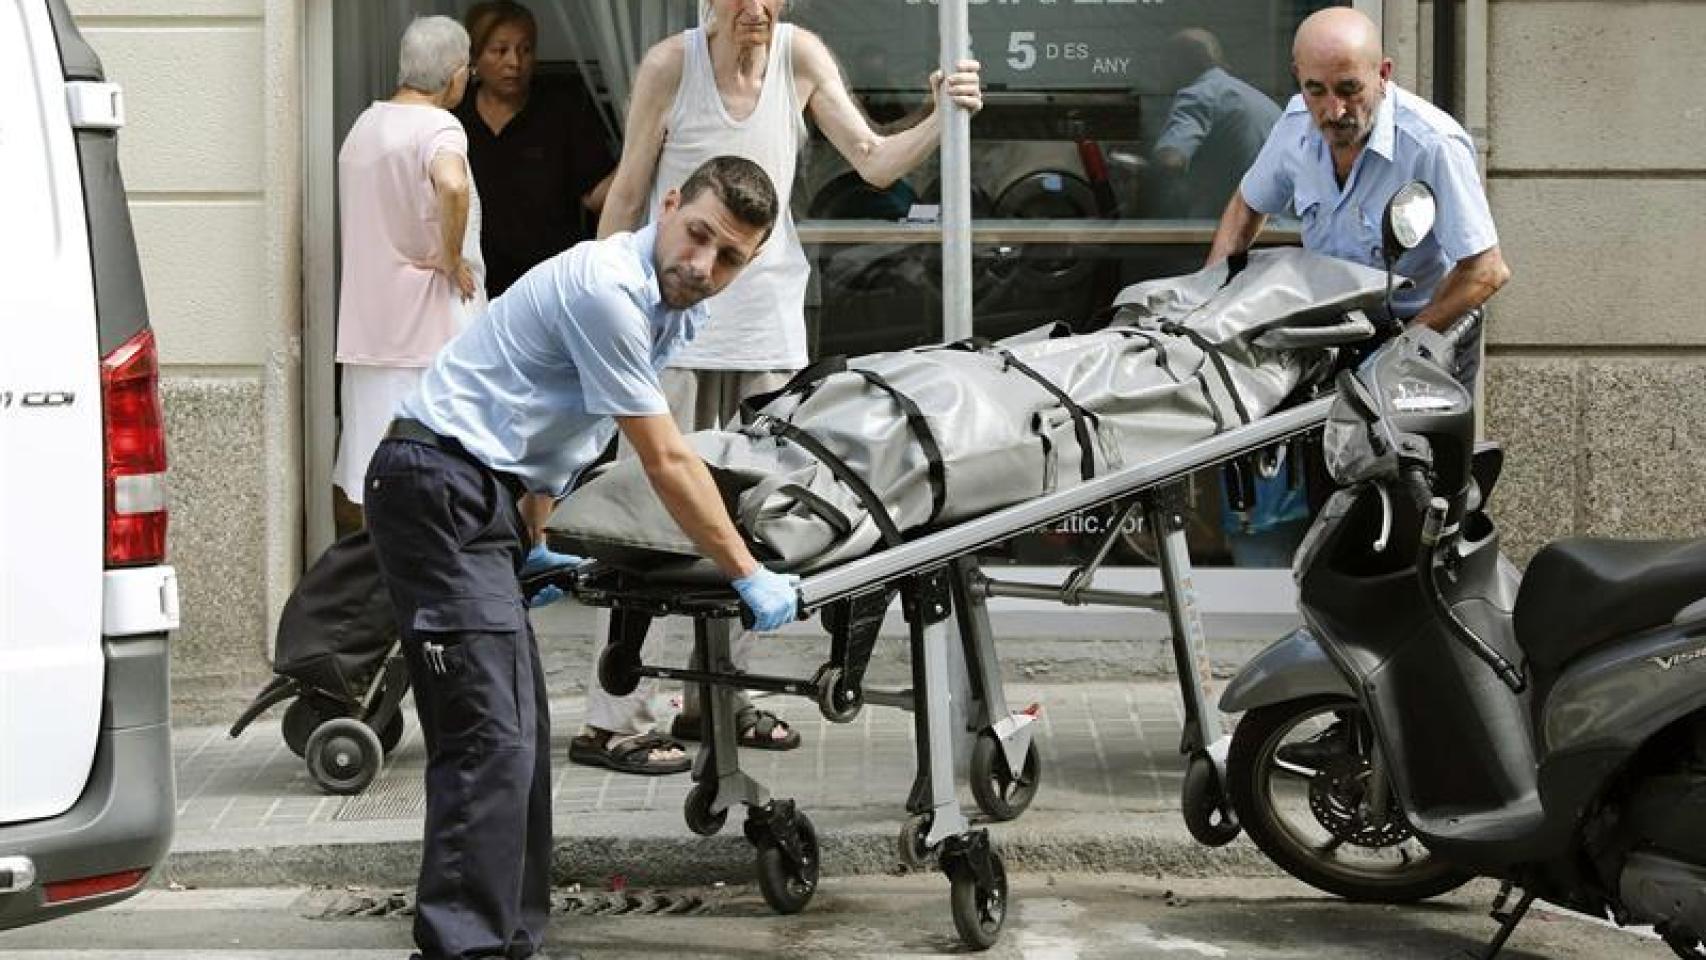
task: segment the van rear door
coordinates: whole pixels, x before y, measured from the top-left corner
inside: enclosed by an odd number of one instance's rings
[[[63,71],[48,10],[42,0],[0,0],[0,210],[6,211],[0,237],[0,415],[0,824],[53,816],[70,808],[83,791],[93,762],[102,707],[104,664],[102,648],[104,499],[100,359],[88,231]]]

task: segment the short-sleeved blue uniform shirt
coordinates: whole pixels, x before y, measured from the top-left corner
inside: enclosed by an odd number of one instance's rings
[[[1387,83],[1387,93],[1375,115],[1373,129],[1342,189],[1336,180],[1330,148],[1300,96],[1294,96],[1240,185],[1243,198],[1255,211],[1272,215],[1292,209],[1301,221],[1304,246],[1309,250],[1381,268],[1381,223],[1386,204],[1401,186],[1414,179],[1426,182],[1437,196],[1438,214],[1434,231],[1421,245],[1400,257],[1395,272],[1412,280],[1415,286],[1394,296],[1394,312],[1401,318],[1412,317],[1428,304],[1438,284],[1456,262],[1498,245],[1497,235],[1477,169],[1472,139],[1452,117],[1393,83]]]
[[[669,410],[658,379],[672,353],[691,340],[705,317],[702,306],[676,311],[663,302],[653,259],[657,228],[582,243],[531,268],[463,332],[440,351],[398,413],[456,440],[490,467],[517,475],[531,491],[562,494],[580,470],[597,458],[616,432],[613,417],[668,414]]]

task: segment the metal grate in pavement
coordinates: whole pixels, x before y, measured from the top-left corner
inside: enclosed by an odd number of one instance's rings
[[[400,768],[389,768],[361,794],[347,799],[332,819],[340,821],[363,821],[422,818],[425,812],[425,801],[421,767],[407,766]]]

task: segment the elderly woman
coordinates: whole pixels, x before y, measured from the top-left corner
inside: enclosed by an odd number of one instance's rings
[[[366,468],[402,396],[413,390],[432,357],[484,306],[483,273],[479,251],[479,203],[469,172],[467,138],[451,110],[462,100],[468,77],[468,36],[461,25],[446,16],[413,20],[401,39],[398,88],[389,99],[372,103],[357,119],[338,153],[342,260],[336,360],[342,365],[340,438],[333,480],[353,505],[361,506]]]

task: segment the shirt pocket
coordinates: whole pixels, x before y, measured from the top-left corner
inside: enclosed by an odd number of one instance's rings
[[[1292,202],[1294,212],[1306,229],[1314,227],[1326,211],[1325,199],[1312,185],[1300,183],[1295,187]]]

